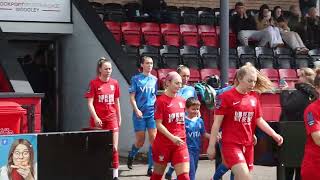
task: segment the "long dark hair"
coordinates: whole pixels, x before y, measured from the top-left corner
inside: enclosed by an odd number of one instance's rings
[[[261,21],[264,17],[263,13],[264,9],[266,9],[270,10],[269,6],[267,4],[263,4],[262,6],[261,4],[258,15],[258,20]]]

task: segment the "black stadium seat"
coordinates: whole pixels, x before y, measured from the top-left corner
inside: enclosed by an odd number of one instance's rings
[[[231,48],[229,50],[229,68],[238,68],[239,66],[239,60],[237,52],[237,49]]]
[[[203,68],[212,68],[217,69],[219,65],[219,55],[218,48],[207,46],[202,46],[200,49],[200,55],[202,59]]]
[[[274,63],[273,58],[274,60],[273,54],[273,50],[271,48],[261,47],[256,47],[255,50],[257,59],[258,59],[259,68],[262,69],[268,68],[272,68],[274,67]]]
[[[200,58],[199,56],[199,52],[197,47],[189,46],[182,46],[184,47],[180,49],[180,55],[182,59],[183,64],[190,68],[197,69],[202,67],[201,64]]]
[[[139,49],[136,47],[128,45],[123,45],[122,47],[123,51],[127,54],[130,60],[128,63],[128,67],[135,67],[135,68],[140,66],[140,64]]]
[[[251,64],[256,65],[256,60],[255,49],[252,48],[248,46],[238,46],[237,48],[238,58],[239,56],[240,65],[244,65],[246,62],[250,62]]]
[[[104,10],[105,12],[104,17],[104,21],[110,21],[119,22],[123,22],[125,19],[125,13],[121,4],[115,3],[107,3],[105,4],[104,5]]]
[[[291,49],[281,47],[277,47],[279,48],[274,49],[274,54],[276,61],[277,67],[280,69],[289,69],[294,68],[293,63],[293,54],[291,50]]]
[[[180,52],[179,48],[175,47],[176,46],[163,45],[162,49],[160,49],[160,53],[164,67],[167,68],[171,68],[175,69],[177,68],[180,63],[181,65],[180,56]]]
[[[193,7],[182,7],[180,8],[181,12],[182,23],[185,24],[198,24],[198,11]]]
[[[200,25],[214,25],[215,23],[215,18],[214,14],[213,9],[206,7],[199,7],[198,9],[197,7],[198,15],[198,20]]]

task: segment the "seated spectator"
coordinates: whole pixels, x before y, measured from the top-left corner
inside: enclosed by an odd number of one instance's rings
[[[272,12],[268,11],[270,10],[266,4],[267,8],[266,14],[263,15],[261,12],[262,12],[264,8],[261,9],[258,17],[255,18],[255,24],[254,26],[252,20],[246,19],[246,16],[241,12],[245,10],[244,5],[242,2],[237,2],[235,8],[237,12],[237,15],[235,16],[233,21],[232,20],[232,25],[236,32],[238,31],[238,39],[241,45],[248,46],[250,40],[258,41],[258,46],[265,46],[268,44],[272,47],[277,47],[275,46],[283,45],[283,41],[282,41],[279,29],[275,27],[272,27],[270,22],[271,18],[271,14],[267,15],[267,14]],[[238,19],[242,19],[241,21],[237,23],[233,23],[233,22]],[[254,30],[253,27],[257,27]],[[265,15],[266,17],[263,16]]]
[[[245,7],[243,2],[237,2],[235,5],[235,13],[231,18],[231,27],[234,33],[235,32],[237,36],[238,34],[241,30],[256,30],[254,18],[250,15],[247,15],[246,12],[246,7]]]
[[[301,15],[301,12],[298,5],[291,5],[289,9],[290,13],[288,20],[288,27],[292,30],[290,31],[294,31],[301,35],[303,35],[303,27]],[[303,40],[303,37],[302,38]]]
[[[287,23],[283,17],[279,17],[277,20],[277,27],[281,28],[280,29],[281,36],[284,42],[292,49],[297,53],[295,54],[307,54],[309,50],[304,44],[299,34],[293,31],[290,31],[290,28],[289,28]]]
[[[312,7],[311,9],[310,7],[308,14],[305,18],[304,20],[305,30],[305,38],[310,48],[318,48],[320,45],[320,33],[319,35],[320,29],[320,19],[318,15],[317,17],[317,9],[316,7]]]
[[[274,26],[274,22],[271,16],[271,12],[268,6],[269,5],[263,4],[260,8],[258,15],[255,17],[257,30],[261,30],[265,32],[270,36],[269,38],[269,42],[268,42],[272,48],[275,47],[280,46],[284,44],[281,37],[279,28]]]
[[[275,6],[273,10],[273,17],[276,22],[278,19],[278,18],[283,17],[283,11],[281,7],[279,6]]]
[[[305,14],[307,14],[309,9],[313,7],[316,7],[317,3],[317,0],[299,0],[299,3],[300,7],[303,17],[307,15]]]

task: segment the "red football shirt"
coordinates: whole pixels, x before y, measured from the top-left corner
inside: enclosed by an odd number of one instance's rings
[[[215,114],[218,115],[224,115],[222,123],[222,143],[233,143],[245,145],[253,145],[253,135],[255,131],[256,123],[256,119],[262,116],[261,111],[261,106],[259,101],[259,97],[257,93],[252,91],[246,94],[242,94],[237,91],[236,88],[232,88],[232,89],[222,94],[217,98]]]
[[[154,116],[155,120],[159,120],[160,119],[162,120],[162,124],[167,128],[169,132],[176,136],[180,137],[180,138],[185,140],[186,137],[184,121],[186,120],[184,119],[185,113],[185,101],[182,97],[178,96],[174,97],[170,97],[164,94],[157,98],[155,105],[155,112]],[[169,144],[173,145],[173,142],[165,136],[165,135],[158,131],[156,136],[156,140],[166,145]]]
[[[119,88],[118,81],[111,78],[107,81],[106,82],[102,81],[97,77],[96,79],[90,81],[89,88],[85,95],[86,98],[94,98],[93,103],[93,105],[98,116],[102,121],[118,121],[115,101],[116,98],[119,98],[120,94],[120,90]],[[93,120],[93,117],[91,117],[91,120]]]
[[[320,147],[316,145],[311,136],[312,132],[320,131],[320,100],[317,100],[311,104],[305,109],[304,114],[304,121],[306,130],[307,138],[305,146],[305,150],[304,157],[302,165],[302,168],[306,168],[310,169],[307,171],[311,171],[310,167],[311,169],[312,167],[313,172],[318,172],[320,168]]]

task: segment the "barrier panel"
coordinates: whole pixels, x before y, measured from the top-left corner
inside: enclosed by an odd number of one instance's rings
[[[8,160],[10,156],[17,157],[23,156],[27,162],[18,165],[22,166],[29,166],[33,168],[32,172],[35,180],[69,180],[73,179],[82,180],[105,180],[112,179],[112,131],[102,131],[70,132],[52,133],[30,134],[16,135],[0,136],[0,157],[1,175],[4,175],[0,179],[6,179],[7,173],[6,168],[7,164],[18,169],[17,164]],[[25,144],[26,149],[20,152],[21,148],[17,153],[15,148],[17,144]],[[20,178],[18,173],[14,173],[13,177]],[[33,161],[27,161],[30,157]],[[31,165],[30,162],[34,162]]]

